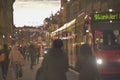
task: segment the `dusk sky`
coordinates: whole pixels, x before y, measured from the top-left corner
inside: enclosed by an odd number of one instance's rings
[[[14,22],[14,23],[16,27],[31,26],[39,26],[43,24],[43,20],[46,18],[51,16],[51,14],[53,14],[57,12],[58,10],[59,12],[60,6],[60,0],[16,0],[16,1],[13,6],[14,10],[13,14]]]

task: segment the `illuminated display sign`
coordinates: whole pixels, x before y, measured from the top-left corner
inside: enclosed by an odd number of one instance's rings
[[[111,12],[107,13],[96,13],[92,14],[91,19],[94,21],[101,21],[114,20],[120,20],[120,13],[116,13]]]

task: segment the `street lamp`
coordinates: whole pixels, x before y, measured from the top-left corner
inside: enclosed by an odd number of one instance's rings
[[[3,39],[2,38],[2,43],[3,45],[5,41],[4,38],[5,40],[5,35],[3,33],[2,37]]]
[[[11,34],[9,37],[12,38]]]
[[[113,9],[109,9],[109,12],[113,12]]]
[[[67,2],[70,2],[70,0],[67,0]]]
[[[65,7],[61,7],[61,10],[65,9],[63,8]]]
[[[5,35],[3,35],[3,40],[5,37]]]

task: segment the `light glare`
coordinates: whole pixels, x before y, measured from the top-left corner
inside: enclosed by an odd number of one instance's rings
[[[103,63],[102,59],[97,59],[97,64],[102,64]]]

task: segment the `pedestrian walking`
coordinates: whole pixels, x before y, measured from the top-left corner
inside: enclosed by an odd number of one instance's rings
[[[35,46],[36,45],[32,44],[29,46],[29,53],[31,61],[30,69],[33,69],[33,67],[35,63],[36,54],[35,53]]]
[[[36,46],[35,50],[36,49],[35,53],[36,51],[36,64],[39,64],[39,60],[40,54],[40,50],[39,46]]]
[[[68,70],[68,58],[66,53],[62,50],[63,44],[62,40],[58,39],[57,39],[53,41],[53,47],[50,49],[49,50],[47,54],[45,55],[43,60],[42,65],[38,70],[36,74],[36,80],[67,80],[66,73]]]
[[[25,60],[26,58],[26,54],[25,56],[26,48],[26,47],[22,45],[19,47],[19,50],[23,56],[24,58]]]
[[[77,56],[76,70],[80,72],[79,79],[80,80],[99,80],[99,74],[97,69],[96,60],[93,54],[90,46],[88,45],[90,44],[85,44],[81,45],[79,54]]]
[[[0,66],[0,80],[3,80],[2,74],[1,63]]]
[[[16,79],[20,79],[18,78],[22,77],[22,67],[24,58],[22,54],[23,53],[20,53],[19,49],[17,44],[14,44],[12,47],[12,48],[9,55],[10,62],[10,66],[14,67],[13,68],[14,73],[15,71],[15,75]]]
[[[26,60],[29,61],[29,57],[30,57],[29,53],[29,49],[28,46],[25,53],[26,57]]]
[[[2,75],[4,80],[6,80],[8,70],[9,64],[9,60],[10,62],[9,58],[9,54],[10,50],[9,51],[8,46],[9,45],[5,44],[3,46],[3,50],[2,48],[1,53],[4,53],[5,55],[5,60],[1,63],[2,71]]]
[[[1,49],[0,51],[0,80],[3,80],[2,73],[2,68],[1,64],[3,60],[3,58],[2,60],[3,54],[1,53]]]

